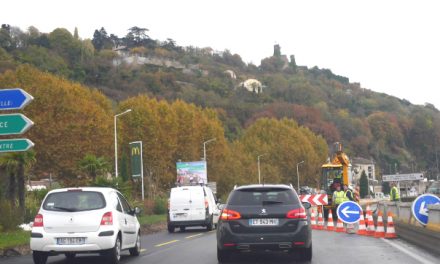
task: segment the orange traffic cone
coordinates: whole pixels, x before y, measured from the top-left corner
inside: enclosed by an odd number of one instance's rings
[[[359,228],[357,234],[360,235],[367,235],[367,232],[365,222],[364,216],[362,211],[361,210],[360,215]]]
[[[342,220],[341,222],[340,218],[338,218],[337,225],[335,231],[338,232],[346,232],[346,230],[344,226]]]
[[[318,213],[318,217],[317,230],[323,230],[324,228],[324,222],[321,210],[318,209],[319,215]]]
[[[367,230],[366,235],[369,236],[374,236],[375,232],[375,228],[373,219],[372,212],[369,208],[369,206],[367,206]]]
[[[385,237],[385,233],[383,221],[382,213],[383,212],[379,211],[377,221],[377,225],[376,230],[374,236],[374,237],[379,238],[383,238]]]
[[[397,238],[397,236],[395,230],[393,221],[392,214],[391,212],[388,212],[387,223],[387,228],[385,236],[385,238],[391,239],[392,238]]]
[[[329,231],[334,231],[334,222],[332,214],[332,210],[330,209],[329,208],[328,219],[326,230]]]
[[[312,229],[316,230],[317,229],[317,225],[315,217],[315,213],[312,207],[311,216],[311,221]]]

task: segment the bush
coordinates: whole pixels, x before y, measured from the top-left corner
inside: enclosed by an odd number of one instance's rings
[[[27,192],[27,194],[25,203],[26,209],[25,207],[24,223],[28,223],[34,220],[35,215],[37,214],[43,200],[49,190],[38,190]]]
[[[155,199],[154,204],[153,213],[156,214],[166,214],[168,210],[168,199],[166,198],[159,197]]]
[[[10,231],[17,230],[19,225],[21,224],[20,221],[21,218],[20,211],[15,208],[13,208],[9,202],[9,201],[4,200],[0,200],[0,229],[2,232],[6,231]]]

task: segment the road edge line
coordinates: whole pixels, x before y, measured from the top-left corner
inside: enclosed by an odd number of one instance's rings
[[[407,255],[420,262],[424,264],[434,264],[434,263],[415,254],[401,246],[394,243],[386,239],[382,238],[380,239],[385,242],[395,248],[399,250]]]

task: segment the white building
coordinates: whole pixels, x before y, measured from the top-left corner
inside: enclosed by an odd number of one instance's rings
[[[376,179],[375,168],[375,164],[373,160],[369,160],[364,158],[357,157],[352,159],[352,163],[353,181],[357,183],[359,183],[360,178],[362,174],[362,171],[365,171],[366,174],[371,184],[372,183],[377,180]]]

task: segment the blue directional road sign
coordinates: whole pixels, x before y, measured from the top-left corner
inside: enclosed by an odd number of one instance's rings
[[[434,195],[430,194],[425,194],[416,198],[412,204],[412,213],[416,220],[422,224],[423,225],[427,225],[428,223],[428,215],[429,217],[428,209],[428,205],[432,204],[436,204],[440,203],[440,198]]]
[[[351,201],[346,201],[339,205],[337,211],[337,215],[339,219],[343,222],[348,224],[352,224],[358,222],[360,219],[360,214],[362,210],[362,209],[359,204],[356,203]]]
[[[19,88],[14,88],[10,89],[1,89],[0,92],[0,110],[8,110],[21,109],[23,108],[30,102],[34,99],[32,96],[23,90]]]

